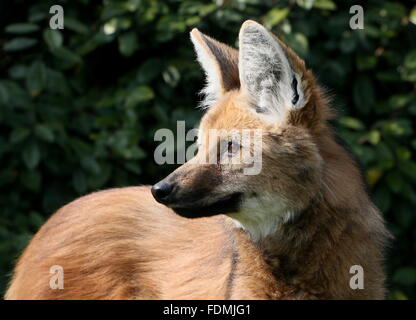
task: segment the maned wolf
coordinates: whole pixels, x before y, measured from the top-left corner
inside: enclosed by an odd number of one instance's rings
[[[239,33],[239,52],[193,29],[191,36],[198,58],[207,76],[204,104],[207,110],[200,123],[199,150],[196,156],[153,187],[130,187],[97,192],[78,199],[58,210],[35,236],[19,260],[6,295],[7,299],[355,299],[382,299],[385,295],[383,264],[383,249],[389,236],[380,213],[369,199],[359,171],[350,156],[337,142],[328,122],[332,114],[327,102],[312,73],[294,52],[255,21],[245,21]],[[203,163],[202,158],[209,152],[207,138],[209,129],[262,129],[262,170],[256,175],[243,174],[246,164]],[[62,266],[62,289],[50,289],[50,268],[55,265]],[[218,159],[225,157],[232,158],[239,148],[225,135],[218,140],[228,141],[228,148],[218,151]],[[351,270],[361,270],[361,284],[355,287]]]

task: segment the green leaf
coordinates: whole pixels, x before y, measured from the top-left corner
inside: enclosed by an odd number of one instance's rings
[[[145,86],[139,86],[132,90],[128,95],[125,102],[125,106],[129,108],[132,107],[149,100],[153,98],[154,96],[153,90],[149,87]]]
[[[402,162],[411,159],[412,155],[411,151],[406,147],[404,146],[398,146],[396,149],[396,151],[397,159]]]
[[[394,167],[395,163],[394,155],[391,149],[387,144],[382,141],[380,141],[380,142],[377,146],[376,150],[376,155],[379,160],[377,164],[378,168],[386,170],[390,169]]]
[[[371,186],[375,185],[379,180],[381,177],[383,173],[381,170],[375,169],[370,169],[366,171],[366,179],[367,183]]]
[[[7,86],[0,82],[0,103],[7,104],[9,100],[9,93],[7,87]]]
[[[353,52],[356,48],[357,43],[355,37],[350,33],[352,32],[345,32],[341,40],[340,44],[340,48],[343,53],[349,53]]]
[[[292,38],[290,40],[290,44],[292,48],[299,56],[303,57],[307,56],[309,47],[309,43],[307,37],[301,33],[294,33]]]
[[[365,76],[360,76],[355,82],[353,88],[353,97],[356,109],[362,114],[367,114],[371,111],[371,107],[372,107],[375,101],[375,95],[372,82],[369,77]]]
[[[394,171],[387,174],[386,179],[388,183],[391,190],[396,193],[400,193],[400,192],[402,189],[403,184],[403,180],[401,176],[397,171]]]
[[[156,37],[157,41],[162,42],[168,41],[174,37],[175,33],[182,33],[186,30],[186,26],[185,22],[181,20],[178,16],[169,15],[167,16],[163,16],[158,22],[156,26]]]
[[[100,188],[110,179],[111,173],[113,167],[109,165],[104,165],[106,166],[103,166],[99,173],[100,174],[93,175],[89,175],[88,180],[88,184],[91,188],[96,189]]]
[[[407,296],[401,291],[398,291],[396,290],[394,291],[389,294],[389,298],[387,299],[392,300],[408,300]]]
[[[31,33],[36,31],[39,29],[38,25],[31,23],[17,23],[9,25],[5,28],[5,30],[7,33],[16,34],[22,34]]]
[[[118,37],[118,45],[120,53],[125,56],[130,56],[135,52],[138,47],[138,43],[136,35],[136,33],[132,31],[124,34]]]
[[[400,3],[396,2],[389,1],[385,1],[383,10],[386,10],[388,15],[391,16],[395,16],[399,18],[404,18],[402,17],[406,16],[406,9],[404,5]]]
[[[20,87],[16,82],[7,80],[9,81],[4,81],[0,82],[0,88],[4,88],[7,93],[5,97],[1,97],[3,96],[1,94],[3,90],[0,90],[0,98],[7,98],[7,102],[6,107],[14,106],[18,106],[22,108],[26,109],[30,106],[30,102],[28,98],[27,92]]]
[[[9,70],[9,74],[11,78],[16,79],[22,79],[26,76],[28,69],[25,65],[20,65],[19,64],[12,66]]]
[[[85,192],[87,188],[87,184],[85,176],[83,172],[78,170],[74,173],[72,183],[73,181],[73,185],[76,191],[81,194],[85,193]]]
[[[102,171],[100,166],[96,159],[95,159],[91,157],[83,157],[81,160],[81,166],[87,171],[97,175],[101,173]]]
[[[37,40],[32,38],[21,37],[19,38],[15,38],[9,41],[4,44],[3,49],[6,51],[18,51],[23,50],[29,48],[33,46],[37,43]]]
[[[356,60],[357,66],[357,67],[360,71],[372,69],[376,66],[378,60],[376,56],[372,55],[358,55]]]
[[[416,181],[416,163],[412,161],[405,161],[401,163],[400,168],[403,173],[415,181]]]
[[[23,153],[22,154],[25,165],[30,169],[32,169],[36,168],[39,163],[40,159],[40,152],[36,143],[32,143],[23,149]]]
[[[407,103],[409,103],[412,98],[412,96],[403,94],[396,94],[389,97],[388,103],[390,107],[390,111],[391,110],[399,109],[405,107]]]
[[[33,23],[34,22],[38,22],[42,20],[47,18],[49,14],[49,12],[46,13],[44,10],[40,9],[42,11],[35,10],[37,11],[30,12],[29,15],[28,20]]]
[[[325,10],[334,10],[337,8],[335,3],[333,1],[329,0],[316,0],[314,1],[313,2],[313,7]]]
[[[10,143],[14,144],[18,143],[22,141],[29,136],[30,132],[31,131],[27,128],[21,127],[16,127],[18,128],[14,128],[10,135]]]
[[[412,267],[401,267],[394,273],[393,280],[395,282],[405,286],[412,286],[416,284],[416,268]]]
[[[412,207],[411,207],[405,204],[407,203],[400,203],[395,210],[396,214],[395,218],[399,225],[404,229],[411,227],[413,219],[413,212]],[[406,184],[403,185],[406,187]]]
[[[25,170],[20,177],[22,182],[25,187],[33,191],[38,191],[40,187],[42,178],[41,174],[36,170]]]
[[[380,141],[381,138],[380,131],[376,130],[372,130],[368,133],[367,137],[369,142],[373,144],[373,145],[377,145]]]
[[[405,119],[399,119],[395,120],[385,121],[382,125],[382,129],[386,134],[394,136],[407,136],[412,134],[412,126],[409,120]]]
[[[63,38],[62,34],[59,30],[45,29],[43,33],[43,37],[49,48],[53,49],[56,48],[61,47],[63,42]]]
[[[409,17],[410,22],[416,25],[416,7],[414,7],[411,11]]]
[[[338,121],[345,127],[357,130],[362,130],[365,128],[363,123],[358,119],[350,117],[343,117]]]
[[[391,193],[388,188],[383,185],[382,184],[374,193],[374,200],[377,206],[381,211],[381,212],[385,212],[389,210],[391,206],[392,201],[391,200],[392,198]]]
[[[31,224],[32,225],[36,228],[38,229],[39,228],[44,224],[45,220],[46,219],[37,212],[33,211],[29,213],[29,220]]]
[[[197,16],[195,16],[187,18],[185,22],[187,26],[194,26],[201,22],[201,17]]]
[[[266,15],[264,19],[264,23],[267,27],[271,28],[278,24],[287,17],[290,11],[289,8],[282,8],[280,9],[276,8],[272,8]]]
[[[142,172],[142,171],[139,164],[136,162],[126,162],[123,164],[126,169],[132,172],[137,175],[141,174]]]
[[[79,21],[75,19],[69,17],[65,17],[64,24],[65,28],[67,28],[78,33],[83,34],[88,34],[88,27]]]
[[[67,96],[69,95],[71,90],[70,89],[67,82],[67,78],[64,76],[62,72],[56,71],[51,69],[47,69],[47,82],[46,87],[49,92],[63,94],[61,95]]]
[[[162,74],[162,78],[163,76],[164,81],[172,87],[176,87],[180,79],[180,73],[176,67],[172,65],[171,64]]]
[[[43,124],[38,124],[35,128],[35,133],[37,136],[45,141],[50,142],[54,141],[54,134],[52,130],[47,125]]]
[[[45,85],[47,79],[46,78],[46,68],[43,62],[39,61],[35,61],[32,65],[28,72],[26,79],[26,86],[31,96],[35,96],[39,94],[43,89]]]
[[[80,63],[82,62],[82,58],[78,55],[72,52],[68,49],[64,47],[59,47],[51,50],[52,53],[57,57],[61,59],[69,64],[69,66],[72,66],[74,64]]]
[[[305,9],[310,10],[312,8],[314,1],[315,0],[297,0],[296,3],[301,7]]]
[[[139,83],[148,83],[159,75],[162,69],[163,63],[160,59],[151,58],[147,60],[146,60],[138,69],[136,78]]]
[[[403,66],[406,68],[411,69],[416,69],[416,50],[411,50],[406,56],[404,60]]]

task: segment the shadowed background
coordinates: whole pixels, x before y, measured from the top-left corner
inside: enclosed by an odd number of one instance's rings
[[[387,259],[389,298],[397,299],[416,298],[416,163],[415,158],[416,140],[412,126],[416,113],[416,2],[410,1],[405,4],[385,0],[360,1],[365,13],[365,30],[351,30],[349,8],[359,1],[308,0],[286,1],[258,0],[219,1],[129,0],[29,1],[17,0],[0,3],[0,296],[4,290],[16,258],[35,232],[56,209],[75,198],[92,191],[119,186],[155,183],[174,169],[174,165],[158,166],[153,159],[153,152],[158,143],[153,141],[154,132],[160,128],[176,129],[176,120],[185,120],[188,128],[196,126],[203,112],[194,108],[198,101],[197,93],[203,86],[203,74],[195,59],[188,32],[194,27],[228,44],[235,45],[240,25],[247,19],[255,19],[269,28],[305,59],[332,98],[339,117],[333,124],[361,164],[373,199],[384,214],[389,228],[396,237]],[[50,30],[49,25],[49,8],[56,4],[62,5],[65,11],[64,30]]]

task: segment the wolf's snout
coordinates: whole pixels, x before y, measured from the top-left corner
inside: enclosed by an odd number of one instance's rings
[[[159,203],[167,204],[170,202],[171,198],[170,196],[172,192],[173,188],[174,185],[170,183],[163,181],[161,181],[156,184],[152,186],[151,190],[152,194],[156,201],[161,202]]]

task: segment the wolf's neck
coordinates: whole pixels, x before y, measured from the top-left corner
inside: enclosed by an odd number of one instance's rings
[[[298,214],[294,211],[289,210],[281,199],[269,195],[265,195],[260,198],[247,199],[244,204],[244,209],[237,213],[229,214],[227,215],[232,218],[237,227],[243,229],[249,233],[252,241],[257,243],[263,239],[280,232],[281,225],[287,222],[293,221]]]
[[[263,253],[276,278],[283,281],[300,293],[300,297],[306,298],[312,296],[320,298],[345,298],[354,297],[364,292],[356,292],[349,287],[350,273],[350,268],[355,265],[361,265],[366,271],[366,281],[376,288],[374,292],[362,297],[382,297],[384,277],[380,263],[382,255],[381,245],[384,241],[386,236],[384,227],[380,221],[373,220],[378,218],[378,212],[369,201],[366,210],[352,207],[334,207],[327,203],[324,198],[312,204],[291,221],[284,221],[278,224],[275,232],[257,242]]]
[[[295,214],[287,213],[287,217],[282,217],[278,222],[273,233],[261,238],[256,241],[266,256],[273,269],[278,269],[279,272],[283,272],[289,275],[296,273],[305,263],[305,259],[312,247],[319,247],[323,249],[324,241],[324,235],[331,237],[333,241],[336,241],[332,235],[333,231],[331,226],[334,219],[336,219],[322,209],[322,204],[318,202]],[[343,221],[338,223],[344,224]]]

